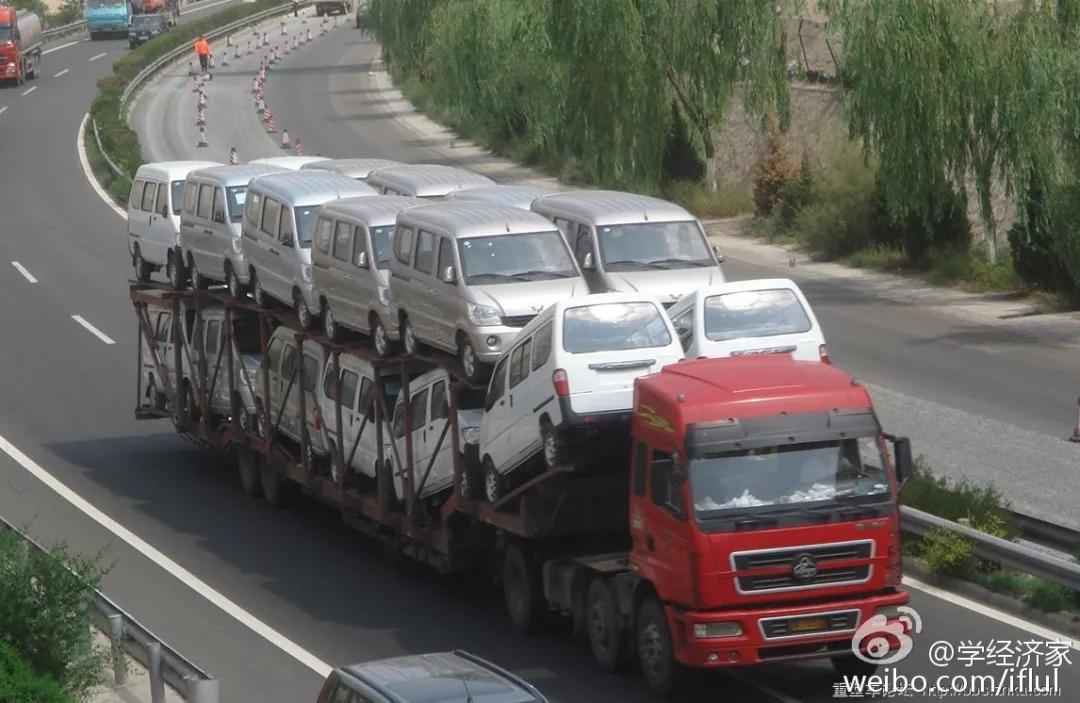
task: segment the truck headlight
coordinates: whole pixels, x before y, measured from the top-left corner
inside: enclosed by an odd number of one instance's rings
[[[301,268],[301,272],[304,282],[308,283],[312,283],[312,266],[309,264],[303,264]]]
[[[377,290],[380,303],[384,306],[390,306],[390,291],[387,286],[379,285]]]
[[[468,315],[471,322],[478,326],[489,326],[498,325],[502,322],[499,310],[489,306],[471,303],[468,306]]]
[[[737,636],[742,634],[742,629],[738,622],[730,622],[700,623],[693,624],[693,634],[696,639],[705,639]]]

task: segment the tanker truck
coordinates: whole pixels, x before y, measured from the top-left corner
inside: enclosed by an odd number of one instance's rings
[[[26,80],[38,78],[42,54],[42,23],[40,17],[34,13],[10,7],[0,7],[0,79],[22,85]]]

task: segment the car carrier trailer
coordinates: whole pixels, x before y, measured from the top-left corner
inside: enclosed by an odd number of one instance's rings
[[[883,434],[865,389],[835,367],[770,357],[683,362],[637,381],[628,443],[633,445],[631,462],[595,463],[588,472],[571,466],[542,470],[494,504],[478,499],[476,458],[468,462],[459,441],[457,402],[461,393],[475,393],[452,357],[433,354],[380,359],[363,344],[335,344],[301,328],[290,310],[261,308],[218,291],[175,291],[152,283],[130,285],[140,336],[137,419],[170,418],[180,433],[211,449],[233,451],[244,490],[280,506],[298,489],[340,510],[344,522],[374,537],[388,550],[410,556],[443,572],[493,569],[513,625],[527,632],[539,628],[551,612],[569,616],[576,633],[586,634],[598,664],[613,671],[636,660],[650,689],[669,694],[685,668],[715,668],[776,661],[829,658],[839,673],[869,673],[876,667],[851,650],[856,628],[874,617],[896,624],[909,595],[902,589],[898,493],[912,463],[908,440]],[[374,483],[331,470],[311,450],[311,434],[328,421],[343,438],[342,406],[335,400],[333,417],[308,422],[305,363],[296,363],[283,394],[299,387],[300,442],[282,439],[277,431],[285,408],[274,414],[266,351],[272,328],[291,329],[302,361],[304,345],[321,345],[335,374],[334,399],[341,398],[341,354],[357,355],[380,371],[360,421],[375,426],[377,457]],[[436,498],[418,498],[432,466],[415,465],[409,408],[402,437],[395,436],[384,381],[393,374],[407,403],[410,379],[435,366],[452,377],[448,421],[437,443],[451,442],[454,464],[452,488]],[[740,479],[741,464],[822,458],[857,464],[843,480],[855,488],[824,499],[815,495],[736,509],[727,504],[698,505],[705,482]],[[258,321],[263,363],[254,377],[235,363],[231,321],[240,315]],[[211,309],[224,311],[223,341],[214,358],[191,353],[203,328],[197,321]],[[171,310],[172,344],[166,359],[160,351],[151,310]],[[229,384],[230,412],[212,413],[210,399],[219,383]],[[339,441],[329,460],[347,468],[356,448]],[[244,409],[242,388],[255,389],[261,401],[253,413]],[[156,369],[161,388],[148,388],[143,365]]]

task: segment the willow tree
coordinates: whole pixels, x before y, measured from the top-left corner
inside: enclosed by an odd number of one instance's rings
[[[710,190],[717,190],[717,153],[715,133],[734,94],[739,91],[750,113],[775,113],[786,127],[788,110],[785,36],[777,3],[765,0],[639,0],[654,55],[660,63],[664,78],[701,144],[705,163],[705,177]]]
[[[1026,202],[1034,171],[1052,169],[1060,134],[1062,109],[1061,42],[1054,3],[1046,0],[1017,0],[999,5],[993,0],[823,0],[832,23],[842,34],[843,48],[839,71],[851,131],[879,161],[879,176],[888,208],[895,217],[918,215],[929,222],[942,187],[962,190],[969,175],[973,178],[990,261],[997,260],[997,229],[991,201],[991,186],[997,179],[1018,202]]]

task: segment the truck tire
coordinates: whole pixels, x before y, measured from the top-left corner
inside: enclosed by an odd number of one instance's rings
[[[653,596],[649,596],[640,605],[637,613],[635,633],[636,647],[640,668],[647,685],[653,693],[661,697],[668,697],[677,689],[681,674],[681,667],[675,659],[666,613],[657,599]]]
[[[616,672],[624,669],[630,658],[630,644],[626,632],[620,629],[616,597],[609,583],[600,576],[590,582],[586,599],[586,629],[590,645],[597,663],[607,671]]]
[[[864,661],[852,654],[842,656],[832,657],[830,661],[837,674],[846,677],[852,677],[857,676],[864,677],[874,675],[878,668],[878,664]]]
[[[230,295],[237,300],[241,299],[244,293],[244,289],[230,261],[225,263],[225,267],[226,281],[226,285]]]
[[[541,629],[546,610],[540,570],[525,547],[520,542],[513,542],[506,548],[503,559],[502,587],[508,614],[513,625],[523,632],[532,633]]]
[[[245,495],[256,499],[262,496],[262,489],[260,475],[260,468],[261,458],[255,451],[248,447],[242,447],[237,450],[237,465],[242,489]]]

